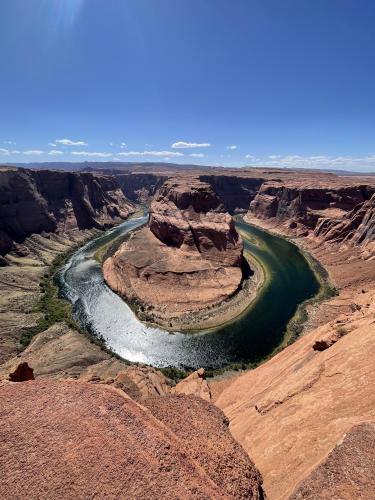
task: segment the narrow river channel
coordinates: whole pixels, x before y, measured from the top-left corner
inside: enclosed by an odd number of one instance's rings
[[[284,239],[270,234],[242,221],[236,223],[244,238],[245,249],[253,254],[266,270],[267,278],[256,299],[244,314],[230,323],[212,330],[195,333],[173,333],[145,325],[139,321],[126,303],[107,287],[103,279],[100,265],[94,258],[95,252],[105,244],[131,231],[145,223],[148,217],[139,217],[127,221],[86,244],[71,257],[59,274],[59,283],[62,296],[72,302],[75,319],[82,327],[104,338],[107,345],[122,357],[133,362],[140,362],[159,367],[172,366],[185,369],[202,367],[215,369],[225,367],[234,363],[245,363],[254,362],[270,354],[283,340],[287,325],[300,303],[314,296],[319,290],[319,283],[305,258],[296,246]]]

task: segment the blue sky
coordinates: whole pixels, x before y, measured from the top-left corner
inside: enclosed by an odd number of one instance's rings
[[[0,0],[0,162],[112,160],[133,161],[163,161],[240,166],[244,165],[297,166],[375,171],[375,1],[369,0]]]

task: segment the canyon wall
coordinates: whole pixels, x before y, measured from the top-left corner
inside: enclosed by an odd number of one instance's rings
[[[294,180],[266,181],[252,202],[245,220],[278,234],[291,236],[302,249],[308,252],[324,266],[338,294],[323,302],[307,306],[308,318],[304,325],[304,336],[256,369],[243,374],[225,388],[216,402],[229,418],[231,431],[248,452],[259,468],[264,478],[266,494],[270,499],[325,498],[365,498],[375,490],[375,484],[373,479],[375,403],[373,390],[374,376],[370,367],[374,364],[375,304],[374,286],[375,280],[374,252],[375,196],[375,179],[327,177],[298,179],[297,175]]]
[[[247,211],[250,203],[255,197],[264,181],[264,177],[248,177],[232,175],[200,175],[199,179],[210,184],[212,188],[217,194],[223,202],[229,213],[242,212]]]
[[[5,255],[15,243],[22,243],[25,239],[33,234],[48,233],[61,233],[74,230],[81,230],[93,228],[103,229],[121,221],[129,216],[134,210],[133,205],[127,200],[113,177],[88,173],[25,170],[27,169],[2,168],[0,172],[0,255]]]
[[[341,216],[340,211],[349,211],[359,204],[369,200],[375,191],[375,188],[368,185],[324,185],[316,187],[309,185],[295,183],[273,182],[264,182],[255,198],[250,205],[250,211],[261,218],[268,218],[275,217],[281,220],[295,221],[304,225],[309,228],[315,228],[317,222],[324,210],[331,209],[337,209],[337,214]]]
[[[130,173],[118,173],[115,175],[116,179],[126,198],[135,203],[149,204],[152,198],[156,192],[167,179],[168,175],[149,173],[142,173],[132,172]]]
[[[253,217],[263,220],[273,220],[285,226],[292,235],[305,236],[310,235],[324,241],[349,242],[362,247],[367,257],[374,255],[374,245],[375,181],[363,185],[357,181],[336,179],[332,182],[319,182],[307,184],[303,182],[265,182],[261,187],[258,193],[250,204],[249,217]]]
[[[369,258],[375,255],[375,193],[371,198],[357,205],[343,217],[337,219],[333,219],[328,217],[323,217],[318,220],[316,227],[314,231],[314,235],[327,241],[340,242],[350,242],[355,245],[361,247],[363,251],[362,254],[365,258]]]

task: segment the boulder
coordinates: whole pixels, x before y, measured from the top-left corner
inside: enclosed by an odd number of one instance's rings
[[[204,368],[200,368],[200,369],[194,372],[176,385],[173,390],[174,393],[179,394],[193,395],[209,401],[211,400],[211,394],[209,386],[205,378],[205,372]]]

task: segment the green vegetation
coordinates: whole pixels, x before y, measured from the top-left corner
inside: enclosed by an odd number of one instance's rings
[[[305,258],[309,264],[319,283],[320,287],[318,294],[312,298],[305,301],[299,305],[295,314],[288,324],[285,337],[286,340],[278,350],[271,355],[273,355],[282,350],[282,348],[295,342],[303,332],[304,324],[308,319],[307,307],[310,306],[321,303],[331,298],[339,295],[338,289],[331,284],[329,280],[329,276],[325,268],[315,259],[309,254],[301,250]]]
[[[42,313],[36,325],[26,330],[21,337],[20,342],[23,350],[30,344],[33,337],[39,333],[43,332],[54,324],[60,322],[64,322],[69,326],[73,328],[78,328],[72,317],[71,305],[66,301],[58,297],[58,289],[54,282],[54,278],[57,271],[64,264],[67,259],[77,248],[74,248],[65,253],[58,255],[54,260],[47,274],[43,278],[40,284],[41,296],[39,300],[29,312],[35,312]]]
[[[91,342],[97,345],[111,356],[119,359],[123,359],[106,346],[103,338],[97,336],[80,328],[73,318],[72,311],[72,305],[67,301],[59,296],[59,290],[56,281],[58,273],[68,259],[80,246],[75,246],[66,252],[59,255],[55,258],[50,266],[48,274],[44,275],[39,285],[41,290],[41,297],[29,312],[32,313],[40,313],[40,317],[35,326],[28,328],[20,338],[21,350],[24,350],[30,343],[34,336],[46,330],[55,324],[62,322],[71,328],[86,336]]]
[[[222,368],[212,369],[206,369],[205,374],[206,378],[212,378],[223,374],[229,371],[243,371],[255,368],[260,364],[261,364],[262,360],[255,362],[239,362],[233,363]],[[191,369],[189,370],[182,370],[171,366],[169,367],[159,369],[166,377],[176,382],[177,383],[188,376],[196,370]]]
[[[337,326],[336,329],[337,333],[341,336],[347,335],[348,331],[345,327],[341,326]]]
[[[168,378],[177,382],[185,378],[190,375],[194,371],[192,370],[186,370],[188,371],[178,369],[178,368],[170,366],[171,367],[160,368],[159,370]]]

